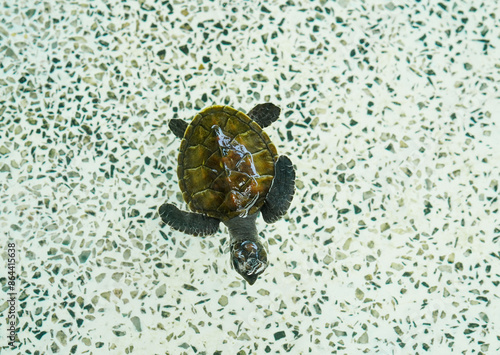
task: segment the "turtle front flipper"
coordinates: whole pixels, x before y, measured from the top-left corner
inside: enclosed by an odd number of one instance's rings
[[[188,123],[180,119],[171,119],[169,122],[169,126],[170,130],[174,133],[175,136],[181,139],[184,137],[184,134],[188,126]]]
[[[214,234],[218,231],[219,225],[219,220],[214,218],[205,216],[201,214],[182,211],[172,204],[166,203],[159,208],[159,213],[163,222],[176,230],[189,234],[197,236],[202,236]]]
[[[266,198],[266,200],[261,210],[263,218],[266,223],[274,223],[284,215],[288,209],[293,198],[295,187],[295,171],[289,158],[285,156],[280,156],[275,166],[275,176],[270,190]]]
[[[255,106],[247,115],[258,124],[262,129],[270,125],[278,119],[280,114],[280,108],[275,105],[271,103],[260,104]]]

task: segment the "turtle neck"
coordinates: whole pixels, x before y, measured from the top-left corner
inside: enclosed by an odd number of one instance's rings
[[[256,225],[256,219],[260,213],[255,213],[245,217],[235,217],[231,219],[223,222],[228,228],[230,235],[231,239],[231,243],[248,240],[249,241],[257,241],[258,235]]]

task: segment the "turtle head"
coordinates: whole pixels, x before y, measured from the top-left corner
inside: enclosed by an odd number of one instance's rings
[[[231,254],[232,264],[237,272],[251,285],[253,285],[257,279],[259,275],[263,273],[268,266],[267,255],[265,247],[258,241],[243,240],[245,241],[238,241],[231,244]]]

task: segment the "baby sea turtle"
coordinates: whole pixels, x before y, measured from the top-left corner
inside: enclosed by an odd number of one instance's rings
[[[181,191],[185,201],[193,212],[184,212],[168,202],[158,208],[162,221],[174,229],[193,235],[208,235],[216,233],[221,220],[227,227],[230,234],[230,249],[232,264],[238,272],[251,286],[268,265],[267,253],[260,241],[256,227],[256,220],[260,211],[266,223],[273,223],[283,216],[289,207],[294,193],[295,172],[292,163],[287,156],[278,156],[276,148],[262,128],[266,127],[278,119],[280,112],[278,107],[270,103],[255,106],[247,115],[228,106],[212,106],[203,110],[195,116],[190,124],[180,119],[171,119],[169,126],[174,135],[182,139],[179,151],[177,172]]]

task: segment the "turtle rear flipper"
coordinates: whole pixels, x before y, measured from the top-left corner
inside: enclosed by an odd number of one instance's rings
[[[188,126],[188,123],[180,119],[171,119],[169,122],[169,126],[170,130],[174,133],[175,136],[181,139],[184,137],[184,134]]]
[[[248,114],[249,117],[257,123],[258,123],[261,128],[264,128],[275,122],[279,117],[281,109],[275,105],[271,103],[265,103],[261,104],[255,106]]]
[[[163,222],[167,224],[174,229],[185,233],[197,236],[202,236],[214,234],[218,231],[220,221],[214,218],[205,216],[201,214],[182,211],[172,204],[166,203],[159,208],[159,213]]]
[[[295,187],[295,171],[289,158],[285,156],[280,156],[275,167],[275,177],[272,185],[261,211],[263,218],[266,223],[274,223],[284,215],[288,209],[293,198]]]

